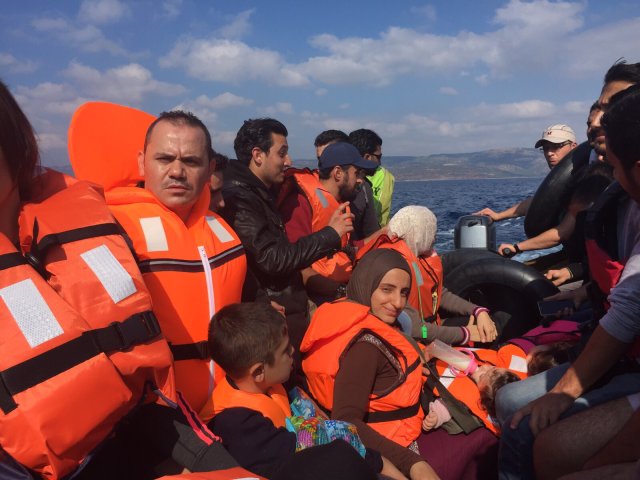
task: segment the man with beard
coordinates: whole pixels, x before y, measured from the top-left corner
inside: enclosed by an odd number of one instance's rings
[[[286,183],[280,196],[280,208],[289,240],[294,242],[325,227],[336,208],[348,209],[348,203],[354,199],[363,183],[365,170],[375,168],[375,164],[363,158],[355,147],[345,141],[327,145],[319,157],[317,173],[307,170],[291,170],[287,176],[290,180]],[[353,265],[354,249],[348,233],[341,237],[341,250],[317,261],[302,272],[306,288],[313,300],[319,303],[344,295],[344,285],[348,282]]]
[[[500,449],[500,479],[533,478],[533,442],[536,436],[561,418],[566,418],[582,410],[638,391],[640,386],[640,376],[635,365],[631,372],[620,368],[612,368],[628,350],[636,334],[640,308],[638,293],[639,235],[638,184],[635,159],[629,159],[626,166],[620,164],[619,158],[607,151],[607,134],[617,133],[610,123],[607,132],[600,121],[608,109],[611,97],[640,82],[640,63],[628,64],[620,61],[607,70],[598,103],[600,110],[591,123],[594,147],[614,169],[614,176],[630,197],[625,199],[607,197],[606,190],[592,210],[608,199],[613,211],[601,217],[616,220],[609,223],[605,233],[604,222],[594,214],[589,229],[595,232],[604,232],[609,241],[608,249],[616,250],[615,255],[608,251],[589,260],[589,268],[600,291],[599,295],[606,299],[606,312],[574,363],[561,365],[523,381],[517,386],[505,386],[496,397],[497,417],[503,428]],[[614,134],[614,144],[620,148],[632,137],[622,137]],[[571,295],[575,302],[581,289],[576,289]],[[609,276],[601,274],[606,269]]]
[[[287,129],[280,121],[271,118],[247,119],[238,132],[234,142],[237,161],[230,161],[225,171],[223,190],[225,206],[220,212],[238,235],[245,249],[248,266],[247,279],[242,294],[242,301],[269,300],[284,308],[291,342],[295,348],[294,359],[296,365],[300,365],[298,349],[309,322],[308,299],[300,272],[317,260],[334,253],[341,248],[341,238],[353,230],[352,221],[353,215],[345,210],[346,205],[341,205],[331,211],[329,220],[320,228],[292,243],[287,237],[282,218],[276,207],[277,190],[285,180],[285,172],[291,165],[291,159],[288,152]]]

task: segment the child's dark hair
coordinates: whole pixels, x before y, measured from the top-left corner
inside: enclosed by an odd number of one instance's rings
[[[219,364],[231,378],[240,378],[248,373],[249,368],[256,363],[264,362],[271,366],[275,359],[275,352],[287,333],[287,327],[284,317],[273,308],[270,304],[262,302],[251,302],[234,304],[224,307],[214,315],[210,323],[208,341],[211,356],[215,362]]]
[[[496,418],[495,398],[498,390],[506,385],[520,380],[520,378],[514,373],[508,370],[496,368],[491,374],[491,380],[481,388],[479,388],[480,398],[480,403],[482,407],[491,417]]]
[[[552,344],[536,346],[529,353],[530,357],[528,361],[528,375],[532,376],[550,369],[551,368],[571,360],[571,350],[575,343],[567,342],[558,342]]]

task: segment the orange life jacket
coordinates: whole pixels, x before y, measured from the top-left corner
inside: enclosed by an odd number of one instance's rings
[[[80,182],[53,171],[47,171],[34,180],[35,193],[31,201],[22,206],[19,218],[20,251],[4,236],[0,235],[0,429],[0,446],[20,463],[49,479],[58,479],[73,471],[112,431],[117,422],[142,401],[149,384],[160,389],[165,396],[175,400],[171,353],[151,308],[151,300],[135,261],[99,190],[85,182]]]
[[[222,378],[222,370],[212,363],[206,343],[210,318],[222,307],[240,301],[246,270],[246,259],[242,245],[236,234],[221,217],[208,210],[210,195],[206,187],[186,222],[158,201],[151,192],[139,187],[118,187],[106,192],[107,202],[113,213],[130,237],[138,259],[138,265],[154,302],[154,311],[158,317],[163,333],[170,344],[175,363],[177,389],[182,392],[190,405],[207,421],[213,416],[211,399],[216,377]]]
[[[286,427],[286,418],[292,415],[287,394],[282,385],[275,385],[268,394],[244,392],[230,385],[227,376],[216,385],[213,396],[214,412],[217,414],[228,408],[237,407],[244,407],[258,412],[271,420],[275,427]]]
[[[280,204],[292,190],[289,185],[290,179],[294,180],[299,190],[305,195],[312,209],[312,231],[316,232],[327,226],[331,217],[340,204],[331,193],[326,190],[319,180],[317,171],[312,171],[308,169],[290,169],[286,172],[288,186],[282,187],[279,199]],[[347,283],[350,278],[353,266],[353,262],[345,252],[339,251],[328,257],[318,260],[312,264],[312,268],[321,275],[340,283]],[[349,233],[341,237],[341,244],[344,248],[349,243]]]
[[[302,366],[308,381],[309,391],[322,407],[331,410],[333,405],[335,379],[340,367],[340,360],[352,344],[364,333],[370,333],[376,336],[396,357],[403,368],[397,385],[390,393],[383,395],[371,394],[368,408],[369,414],[366,420],[370,427],[386,437],[406,447],[419,436],[424,415],[420,403],[421,392],[423,380],[418,353],[401,332],[388,325],[370,313],[369,307],[345,300],[322,304],[316,311],[300,347],[303,357]]]
[[[267,480],[240,467],[234,467],[234,468],[209,472],[187,473],[162,477],[157,480]]]
[[[481,406],[479,389],[473,380],[466,375],[458,376],[441,360],[436,360],[436,368],[440,377],[440,381],[454,397],[463,402],[471,411],[474,415],[481,419],[486,427],[495,434],[499,435],[499,430],[487,413]],[[527,377],[526,355],[522,349],[512,344],[507,344],[497,351],[488,349],[473,349],[472,351],[478,365],[491,365],[510,370],[522,379]]]
[[[435,252],[428,257],[414,255],[404,240],[398,238],[393,240],[385,235],[381,235],[375,241],[371,242],[358,252],[357,258],[358,260],[369,251],[378,248],[385,248],[394,250],[400,253],[411,267],[411,288],[407,302],[420,313],[425,321],[441,323],[438,313],[443,289],[443,269],[441,258]]]

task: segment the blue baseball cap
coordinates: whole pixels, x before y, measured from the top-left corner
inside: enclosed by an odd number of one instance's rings
[[[318,161],[318,168],[322,170],[338,166],[353,165],[358,168],[366,170],[374,170],[378,167],[377,163],[363,159],[357,148],[346,142],[338,142],[329,145],[325,148]]]

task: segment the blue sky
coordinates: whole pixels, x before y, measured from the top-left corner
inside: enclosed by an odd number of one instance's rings
[[[362,127],[375,129],[383,139],[384,155],[425,155],[533,145],[547,124],[566,123],[574,127],[579,139],[584,140],[587,110],[599,93],[604,71],[621,56],[632,62],[640,61],[640,4],[635,0],[605,1],[474,1],[470,0],[375,2],[362,0],[309,2],[297,0],[271,1],[120,0],[48,1],[5,2],[0,20],[0,77],[8,84],[38,130],[45,165],[67,163],[66,133],[73,110],[87,100],[104,100],[132,106],[154,114],[177,107],[191,110],[203,119],[212,132],[214,148],[233,157],[232,140],[244,119],[271,115],[287,125],[292,158],[313,158],[313,141],[318,132],[332,127],[348,131]]]

